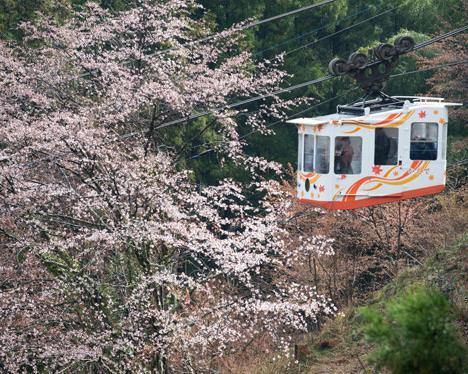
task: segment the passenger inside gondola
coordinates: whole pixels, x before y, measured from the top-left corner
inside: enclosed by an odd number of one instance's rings
[[[437,149],[438,127],[437,123],[412,123],[411,136],[410,159],[413,160],[437,160]]]
[[[392,128],[387,129],[385,128],[377,128],[375,131],[375,144],[374,165],[396,165],[398,161],[398,129]]]
[[[336,138],[335,157],[335,173],[340,174],[353,174],[352,164],[354,153],[353,149],[351,145],[349,137],[342,137],[340,138]]]

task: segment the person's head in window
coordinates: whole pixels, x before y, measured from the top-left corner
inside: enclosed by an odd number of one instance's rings
[[[349,137],[345,137],[344,136],[343,141],[342,158],[346,160],[347,162],[351,163],[354,153],[353,149],[351,146],[350,139]]]
[[[350,138],[348,137],[343,137],[340,140],[341,145],[337,146],[337,165],[338,169],[341,174],[351,174],[353,173],[351,165],[352,159],[353,161],[354,151],[351,145]]]

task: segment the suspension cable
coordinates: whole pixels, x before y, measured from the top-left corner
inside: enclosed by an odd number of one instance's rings
[[[446,33],[435,37],[427,41],[420,43],[413,48],[413,50],[417,50],[428,46],[442,40],[461,33],[467,30],[468,29],[468,25],[464,26]]]
[[[467,64],[468,60],[460,60],[438,65],[431,67],[423,69],[419,69],[411,71],[396,74],[389,76],[392,78],[419,73],[425,72],[441,68],[449,67],[458,65]],[[358,88],[353,89],[349,90],[342,94],[331,98],[310,107],[306,109],[296,113],[284,119],[279,120],[269,124],[266,128],[274,127],[276,124],[284,122],[297,116],[313,109],[323,104],[330,102],[355,90]],[[253,130],[239,138],[239,141],[257,132],[263,131],[265,128]],[[194,159],[211,152],[215,150],[215,148],[211,148],[201,153],[191,157],[190,159]],[[210,143],[203,143],[200,147],[211,144],[216,143],[215,141]],[[228,145],[229,141],[219,141],[219,144],[227,143]]]
[[[284,18],[293,15],[312,9],[324,6],[333,2],[337,0],[326,0],[319,3],[306,6],[290,11],[279,14],[265,19],[254,21],[245,25],[233,29],[237,32],[243,31],[266,23]],[[184,47],[188,47],[203,43],[214,39],[220,36],[221,32],[219,32],[214,34],[191,41],[184,43],[168,48],[159,51],[153,54],[157,56],[162,55],[167,53]],[[93,75],[92,72],[84,72],[71,80],[88,77]],[[123,63],[125,64],[131,63],[127,61]],[[223,38],[222,34],[220,38]]]
[[[265,94],[219,108],[215,108],[215,110],[220,111],[235,108],[242,105],[278,95],[283,93],[290,92],[297,89],[326,81],[337,77],[335,76],[328,75],[326,76],[312,80],[270,93]],[[444,39],[458,34],[468,29],[468,26],[464,26],[433,38],[425,42],[419,44],[415,46],[415,49],[420,49]],[[164,123],[156,128],[162,128],[185,122],[197,118],[211,114],[213,110],[211,111],[207,111],[184,118]],[[143,130],[120,135],[117,139],[101,143],[100,145],[105,145],[130,138],[144,133]],[[444,67],[457,65],[466,63],[466,61],[454,61],[456,62],[449,63],[435,67],[426,69],[419,71],[426,71]],[[392,77],[416,73],[417,71],[397,74]],[[375,62],[366,65],[366,67],[375,64]],[[42,160],[46,160],[50,158],[49,156],[42,159]],[[67,154],[71,152],[69,151],[61,154]],[[33,161],[36,162],[41,160],[41,159]]]
[[[271,46],[255,53],[256,57],[262,55],[266,52],[274,49],[281,46],[286,45],[294,41],[304,38],[331,25],[336,25],[338,22],[338,20],[326,24],[320,27],[314,29],[305,33],[300,34],[292,38],[287,39],[280,43]],[[340,23],[361,14],[366,13],[370,11],[370,7],[366,6],[360,11],[345,17],[339,20]]]
[[[426,68],[414,70],[412,71],[394,74],[390,76],[390,78],[394,78],[396,77],[408,75],[430,71],[441,68],[454,66],[459,65],[467,64],[468,60],[460,60],[458,61],[454,61],[443,64],[438,65]]]
[[[324,101],[318,103],[310,107],[295,113],[287,117],[273,122],[269,124],[265,127],[260,129],[256,129],[249,132],[239,137],[239,140],[242,140],[256,133],[272,127],[278,124],[283,123],[288,120],[292,119],[298,116],[314,109],[319,106],[323,105],[344,96],[349,92],[358,88],[355,88],[344,93],[340,95],[337,95],[331,98]],[[191,159],[195,159],[200,157],[211,152],[215,151],[215,148],[211,148],[189,158]],[[218,145],[224,144],[228,144],[230,141],[217,141],[213,142],[205,143],[198,147],[201,147],[212,144],[218,143]]]
[[[323,6],[335,1],[336,0],[327,0],[320,3],[319,3],[306,6],[287,12],[274,16],[261,20],[253,22],[241,28],[243,30],[251,28],[262,24],[283,18],[289,16],[294,15],[301,12],[315,8]]]
[[[374,16],[368,18],[352,25],[343,29],[333,33],[325,36],[315,41],[308,43],[305,44],[301,46],[291,50],[285,53],[286,56],[292,54],[301,50],[308,47],[335,36],[356,27],[382,16],[395,10],[404,5],[402,3],[400,6],[394,7],[378,14]]]
[[[294,86],[276,91],[272,93],[262,95],[231,104],[198,113],[193,115],[164,123],[155,128],[158,129],[182,123],[208,115],[212,113],[235,108],[243,105],[267,98],[279,95],[280,94],[288,92],[304,87],[316,84],[335,78],[337,76],[328,75],[323,77],[305,82]],[[468,26],[464,26],[433,38],[415,46],[415,49],[420,49],[444,39],[459,34],[468,28]],[[379,63],[381,61],[376,61],[368,64],[364,67],[369,67]],[[397,8],[394,8],[385,12],[388,12]],[[344,29],[339,32],[346,31]]]
[[[310,5],[306,6],[274,16],[264,19],[252,22],[243,26],[234,29],[237,31],[243,31],[263,24],[306,11],[312,9],[326,5],[337,0],[327,0],[320,3]],[[209,41],[218,37],[220,33],[216,33],[196,40],[183,43],[178,46],[173,47],[157,52],[156,55],[160,55],[183,47],[191,46],[205,42]]]
[[[272,97],[285,93],[289,92],[305,87],[316,84],[335,78],[335,76],[328,75],[323,77],[312,80],[305,82],[283,89],[278,90],[273,92],[261,95],[238,102],[213,109],[209,111],[205,111],[186,117],[164,123],[156,127],[156,129],[164,128],[170,126],[178,124],[202,117],[213,113],[231,109],[250,103]]]
[[[433,70],[446,67],[467,64],[468,60],[463,60],[459,61],[455,61],[423,69],[400,73],[389,76],[392,78]],[[278,120],[267,126],[267,128],[272,127],[277,124],[293,118],[297,116],[313,109],[321,105],[329,102],[347,94],[352,91],[357,90],[357,87],[352,89],[345,92],[345,93],[326,100],[294,114],[284,119]],[[116,139],[100,143],[97,147],[106,145],[144,134],[144,131],[138,131],[125,134],[120,136]],[[51,157],[58,158],[66,155],[72,153],[71,151],[65,151],[52,156],[48,156],[32,161],[24,163],[17,163],[18,166],[29,166],[42,161],[46,161],[51,159]],[[200,157],[215,150],[213,147],[201,153],[191,157],[190,159],[192,159]],[[264,130],[262,129],[256,129],[240,137],[241,140],[255,133]],[[216,143],[217,142],[212,142],[208,143],[204,143],[198,147]],[[219,141],[219,144],[228,143],[228,141]]]

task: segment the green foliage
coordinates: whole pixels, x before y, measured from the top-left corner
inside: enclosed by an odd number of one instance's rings
[[[43,0],[39,1],[29,0],[21,0],[17,1],[13,0],[0,0],[0,29],[1,37],[5,39],[11,39],[16,38],[20,35],[17,30],[17,25],[22,21],[34,19],[34,12],[45,8],[47,1]]]
[[[327,74],[326,68],[330,60],[337,55],[345,59],[351,52],[384,42],[392,42],[399,35],[412,35],[417,43],[428,39],[431,35],[452,29],[464,23],[462,0],[450,0],[446,2],[439,2],[432,0],[411,1],[407,0],[396,0],[390,4],[383,0],[370,2],[363,0],[352,1],[338,0],[331,4],[263,25],[249,32],[249,41],[253,36],[252,49],[259,59],[272,59],[280,53],[290,51],[309,43],[315,43],[285,56],[284,68],[292,75],[284,85],[291,85],[320,77]],[[252,0],[248,1],[226,0],[221,2],[212,0],[202,0],[203,5],[213,14],[220,28],[227,27],[247,17],[265,18],[312,3],[304,0]],[[296,163],[296,132],[285,125],[276,125],[274,136],[263,136],[256,134],[247,138],[249,144],[248,153],[261,156],[280,161],[283,165]],[[358,98],[362,92],[358,90],[349,95],[344,92],[356,86],[350,79],[343,78],[293,91],[288,97],[306,96],[317,98],[318,103],[340,94],[340,99],[303,114],[307,116],[323,115],[333,112],[337,105],[352,101]],[[427,95],[429,88],[425,81],[434,72],[425,72],[392,79],[386,88],[386,92],[391,95]],[[417,70],[415,54],[402,57],[395,73]],[[217,166],[204,156],[197,160],[197,168],[206,174],[206,170]],[[349,30],[328,38],[330,34],[337,32],[395,7],[395,9]],[[422,50],[417,52],[425,57],[431,57],[428,50]],[[220,171],[209,171],[213,176]],[[308,108],[304,106],[297,111]]]
[[[53,16],[60,20],[66,18],[70,6],[79,6],[84,4],[87,0],[0,0],[0,38],[7,39],[20,39],[22,35],[18,28],[19,23],[26,21],[33,21],[39,16],[39,12],[47,16]],[[124,0],[94,0],[104,7],[116,11],[128,8],[128,3]]]
[[[467,137],[459,137],[449,136],[448,141],[447,161],[449,166],[449,172],[447,178],[447,185],[452,189],[462,188],[466,186],[468,181],[468,148],[466,147]],[[451,131],[456,134],[457,130],[462,134],[463,129],[459,129],[455,125],[455,129]]]
[[[41,259],[47,268],[50,273],[56,276],[74,276],[80,272],[80,267],[79,263],[70,256],[66,251],[60,251],[55,254],[51,253],[46,253],[41,255]]]
[[[326,75],[328,62],[335,56],[345,58],[358,49],[363,51],[382,42],[392,42],[398,35],[412,35],[418,43],[436,34],[450,30],[465,24],[464,0],[437,1],[433,0],[395,0],[390,3],[384,0],[366,1],[335,0],[335,2],[247,30],[245,40],[238,46],[239,50],[251,50],[259,60],[266,59],[272,60],[281,53],[294,50],[309,43],[315,43],[285,56],[284,68],[290,75],[284,86],[288,86]],[[179,168],[191,168],[194,172],[194,178],[201,183],[214,183],[221,178],[228,177],[238,179],[244,176],[242,170],[231,163],[220,166],[219,158],[211,152],[203,152],[212,147],[212,141],[222,141],[216,131],[216,124],[203,131],[209,118],[189,122],[186,126],[177,126],[163,133],[165,143],[178,154]],[[194,15],[195,18],[203,16],[214,32],[219,31],[250,18],[263,19],[313,3],[309,0],[198,0],[206,9]],[[82,5],[86,0],[0,0],[0,38],[21,38],[16,26],[22,21],[35,20],[37,11],[60,19],[66,17],[66,7]],[[274,127],[277,135],[265,136],[257,134],[250,135],[245,139],[249,144],[248,153],[279,161],[284,165],[296,163],[296,149],[297,135],[295,129],[287,125],[279,124]],[[307,112],[303,116],[323,115],[333,112],[337,105],[353,101],[362,94],[359,90],[346,94],[355,85],[348,77],[303,88],[290,93],[284,97],[315,97],[317,103],[339,95],[339,99]],[[385,90],[389,95],[428,95],[429,87],[425,81],[435,73],[431,71],[391,79]],[[93,0],[114,12],[134,6],[138,3],[125,0]],[[417,70],[415,53],[402,57],[395,73]],[[461,135],[466,133],[463,120],[456,121],[452,120],[449,129],[451,135]],[[432,51],[423,49],[417,53],[430,59]],[[252,131],[240,123],[241,135]],[[255,110],[258,105],[254,103],[244,107],[249,110]],[[358,23],[375,16],[379,17],[352,27]],[[349,31],[339,32],[351,26]],[[304,105],[296,111],[308,108]]]
[[[464,373],[464,356],[466,349],[458,339],[452,322],[450,318],[451,307],[445,296],[438,290],[419,286],[411,289],[396,299],[386,302],[382,311],[375,307],[369,307],[361,309],[361,315],[365,320],[364,331],[365,335],[369,342],[376,344],[376,348],[369,359],[379,368],[386,368],[395,374],[418,373],[424,374],[435,373]]]

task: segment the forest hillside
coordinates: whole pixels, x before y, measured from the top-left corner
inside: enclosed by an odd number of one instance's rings
[[[0,373],[466,373],[467,314],[466,303],[467,184],[468,171],[466,90],[468,86],[466,0],[356,0],[0,0]],[[419,100],[407,96],[442,97],[461,106],[449,106],[447,118],[440,99],[418,101],[442,106],[443,110],[411,112],[423,134],[400,131],[400,139],[408,138],[407,156],[412,162],[406,172],[397,156],[377,162],[370,150],[350,143],[350,136],[336,137],[322,168],[316,163],[327,144],[320,121],[304,136],[304,123],[286,123],[293,119],[335,114],[338,106],[368,99],[373,94],[405,110]],[[411,199],[402,193],[358,209],[331,211],[302,201],[340,189],[340,183],[361,173],[351,161],[372,163],[376,191],[386,182],[397,187],[405,174],[411,180],[421,175],[425,188],[440,177],[439,193]],[[310,180],[321,173],[337,178],[330,186]],[[383,133],[387,152],[399,141]],[[393,127],[400,127],[399,113],[388,116]],[[377,77],[363,74],[371,66],[384,67],[385,71],[372,70]],[[413,153],[413,145],[426,147],[422,158]],[[342,127],[342,119],[326,123]],[[370,107],[356,109],[369,116]],[[358,122],[363,129],[380,130]],[[348,200],[360,200],[355,191]],[[431,124],[426,116],[439,116]],[[432,166],[441,167],[437,176]]]

